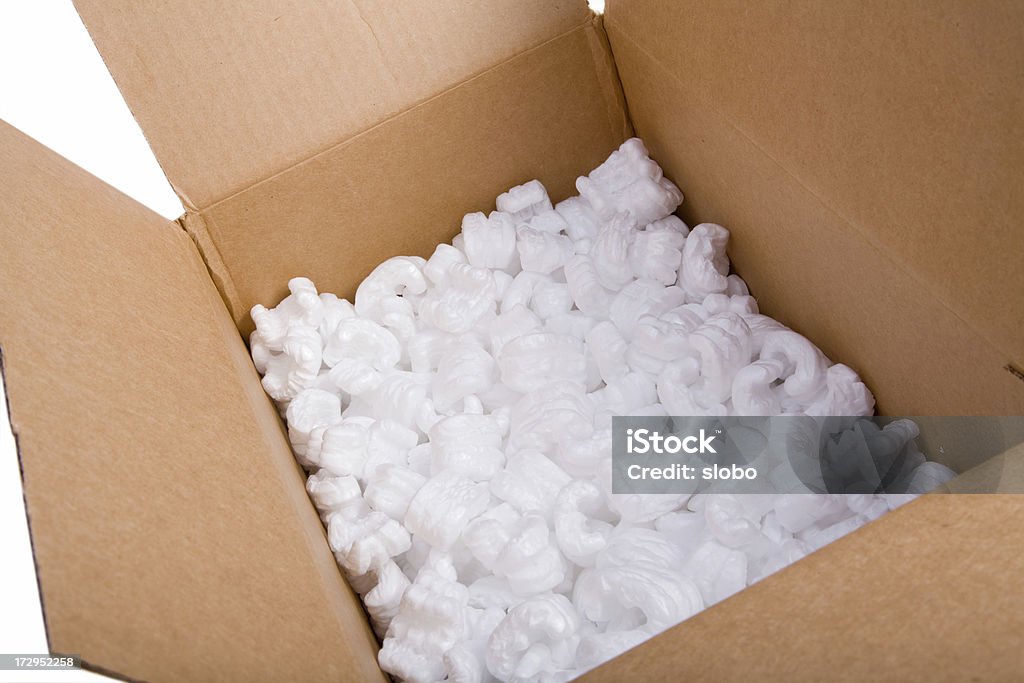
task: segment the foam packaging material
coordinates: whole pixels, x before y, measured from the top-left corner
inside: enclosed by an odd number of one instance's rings
[[[865,400],[850,367],[870,386],[881,415],[922,415],[930,438],[951,447],[927,452],[960,474],[940,491],[1019,492],[1024,484],[1023,435],[982,448],[936,416],[983,416],[996,436],[1024,411],[1023,137],[1019,134],[1024,4],[999,2],[863,3],[610,0],[599,17],[581,0],[411,0],[385,4],[262,0],[158,3],[74,0],[81,18],[186,210],[175,222],[163,219],[9,126],[0,123],[0,350],[50,651],[81,655],[83,666],[131,680],[383,680],[374,631],[395,618],[408,579],[432,554],[418,537],[377,571],[346,582],[307,489],[375,533],[375,544],[349,548],[351,562],[379,561],[405,543],[381,514],[402,527],[407,506],[440,466],[472,481],[496,468],[492,426],[476,428],[463,449],[452,425],[439,427],[436,455],[430,430],[439,419],[468,413],[495,419],[506,459],[487,486],[522,519],[494,521],[515,538],[555,498],[549,529],[569,567],[591,568],[621,521],[682,537],[703,516],[622,499],[610,510],[600,484],[610,416],[638,405],[677,402],[768,414],[806,401],[817,357],[783,343],[736,372],[729,401],[720,394],[746,342],[726,313],[744,318],[752,354],[783,324],[849,367],[831,366],[817,411]],[[1023,556],[1009,539],[1024,536],[1020,497],[927,494],[584,674],[584,680],[837,680],[1019,678]],[[677,217],[601,235],[613,210],[672,202],[672,189],[649,173],[630,197],[607,175],[587,179],[598,208],[576,194],[575,179],[636,134],[687,198]],[[275,306],[299,273],[316,285],[324,319],[254,359],[247,349],[253,305]],[[721,565],[721,583],[697,581],[701,596],[726,594],[739,584],[736,555],[751,530],[727,506],[712,511],[727,550],[683,548],[695,576]],[[295,424],[296,450],[253,362],[262,364],[278,397],[301,393],[320,353],[336,374],[316,380],[352,417],[321,424],[327,399]],[[353,312],[356,289],[378,265],[401,253],[417,257],[398,268],[416,324],[429,307],[432,328],[409,339],[409,308],[378,290],[378,319]],[[509,377],[529,385],[529,349],[574,360],[582,343],[585,391],[573,379],[520,395],[502,381],[501,348],[510,343]],[[727,225],[733,274],[698,306],[684,298],[722,284],[713,231],[693,240],[687,257],[703,265],[680,283],[672,269],[685,250],[680,223]],[[760,533],[825,541],[876,508],[867,501],[836,528],[812,530],[824,510],[780,507]],[[471,633],[490,633],[516,597],[500,576],[484,576],[473,583]],[[560,637],[530,636],[579,668],[640,641],[637,628],[581,637],[572,663]],[[477,303],[466,291],[480,267],[492,271],[497,320],[464,332],[450,332]],[[515,220],[462,219],[534,177],[543,183],[553,214],[532,185],[507,197]],[[450,670],[473,671],[488,658],[480,637],[449,649]],[[573,495],[529,487],[536,470],[570,476]],[[716,315],[692,361],[674,357],[695,330]],[[418,595],[447,590],[448,569],[434,556],[435,582]],[[314,340],[352,317],[343,346]],[[718,371],[694,378],[693,364],[724,351]],[[793,364],[792,396],[772,381]],[[557,616],[560,608],[545,601],[523,615]],[[643,173],[644,159],[628,156],[619,166]],[[415,643],[419,632],[411,616],[402,640]],[[765,317],[753,316],[744,280]],[[518,666],[508,649],[495,666]],[[921,489],[934,482],[921,466]]]
[[[741,278],[729,273],[728,230],[712,223],[689,228],[673,214],[683,197],[634,137],[576,185],[581,194],[554,205],[536,179],[498,196],[496,212],[467,214],[452,245],[440,244],[429,259],[397,256],[381,264],[357,287],[354,306],[298,277],[289,282],[290,295],[273,309],[255,305],[250,347],[264,386],[286,416],[292,449],[310,473],[307,488],[323,518],[335,557],[363,598],[382,646],[381,669],[407,681],[551,681],[572,679],[913,498],[905,495],[614,495],[611,487],[610,418],[614,415],[871,415],[875,400],[852,368],[830,362],[812,342],[761,313]],[[949,468],[920,458],[908,473],[912,492],[927,492],[955,476]],[[900,444],[918,435],[899,420],[884,428]]]

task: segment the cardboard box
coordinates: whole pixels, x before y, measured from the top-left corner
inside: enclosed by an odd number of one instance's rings
[[[394,254],[426,254],[456,233],[462,213],[487,207],[500,190],[537,176],[557,198],[634,131],[687,195],[683,219],[721,222],[732,230],[731,259],[768,313],[813,339],[830,357],[855,367],[878,396],[880,410],[895,414],[1024,414],[1024,99],[1024,4],[970,0],[894,3],[612,1],[605,17],[594,17],[581,0],[406,0],[401,3],[196,0],[184,3],[77,0],[78,10],[188,212],[170,224],[7,126],[0,126],[0,342],[50,646],[113,676],[142,680],[381,680],[374,641],[359,603],[338,571],[273,407],[264,395],[244,344],[250,305],[276,303],[291,275],[308,275],[324,290],[347,296],[376,263]],[[586,680],[712,680],[1015,679],[1024,673],[1024,497],[933,495],[902,508],[592,672]],[[1020,448],[1000,460],[1003,482],[1022,482]],[[952,490],[990,486],[983,467],[952,483]]]

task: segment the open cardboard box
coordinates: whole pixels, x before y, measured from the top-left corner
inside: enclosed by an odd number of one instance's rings
[[[197,0],[185,3],[77,0],[78,9],[188,212],[171,224],[5,125],[0,128],[0,338],[50,647],[117,677],[145,680],[372,680],[382,678],[364,613],[336,567],[274,408],[264,395],[245,348],[250,305],[277,303],[292,275],[308,275],[324,290],[347,296],[376,263],[395,254],[426,254],[456,233],[462,213],[487,208],[499,191],[537,176],[557,199],[634,131],[685,193],[684,220],[721,222],[733,232],[729,255],[767,313],[804,333],[833,358],[857,368],[887,414],[1024,414],[1024,99],[1024,4],[959,0],[914,4],[617,0],[598,18],[579,0],[407,0],[401,3]],[[893,513],[590,673],[586,680],[762,679],[1011,679],[1024,673],[1024,497],[930,495]],[[1002,486],[1023,482],[1021,448],[999,458]],[[951,488],[991,489],[990,463],[951,483]]]

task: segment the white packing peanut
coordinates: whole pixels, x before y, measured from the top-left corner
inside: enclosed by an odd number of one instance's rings
[[[906,453],[895,481],[907,494],[805,495],[646,494],[612,492],[612,418],[617,415],[804,415],[792,425],[793,455],[819,438],[815,417],[872,415],[875,399],[852,368],[832,363],[812,342],[761,312],[743,280],[730,272],[727,229],[707,222],[690,229],[673,214],[683,197],[636,138],[626,141],[592,172],[577,179],[578,195],[553,204],[543,185],[535,179],[498,196],[495,212],[467,214],[453,243],[438,245],[428,259],[402,255],[384,261],[358,286],[353,303],[317,290],[311,280],[295,277],[278,307],[253,306],[250,351],[266,391],[282,411],[295,457],[307,470],[306,490],[326,526],[329,547],[365,604],[375,632],[384,642],[378,660],[384,672],[406,681],[566,681],[950,479],[954,473],[916,450],[914,424],[895,422],[883,428],[859,423],[828,445],[828,457],[848,468],[868,467]],[[767,476],[783,482],[782,467]]]

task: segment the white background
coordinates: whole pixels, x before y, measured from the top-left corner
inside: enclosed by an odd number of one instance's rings
[[[0,0],[0,118],[171,220],[181,215],[182,209],[69,0]],[[0,409],[0,614],[0,653],[47,653],[47,648],[24,509],[18,464],[6,409]],[[0,683],[11,681],[107,681],[112,679],[82,671],[0,671]],[[604,0],[590,0],[596,11],[603,9]],[[0,385],[0,406],[4,406],[3,389]]]

